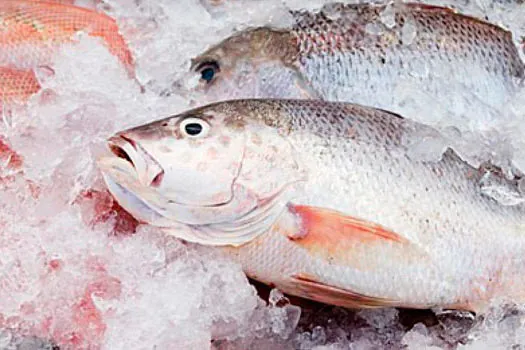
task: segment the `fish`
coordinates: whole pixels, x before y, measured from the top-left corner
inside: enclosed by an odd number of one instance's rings
[[[293,24],[287,29],[268,26],[245,29],[232,35],[191,60],[190,76],[200,79],[193,91],[199,93],[206,104],[226,99],[261,98],[322,99],[331,101],[350,102],[388,110],[416,120],[424,107],[439,120],[446,120],[447,115],[476,118],[485,111],[498,111],[522,89],[525,69],[510,31],[479,19],[461,14],[449,8],[413,3],[397,3],[391,4],[352,4],[332,3],[324,5],[319,11],[295,10],[290,12]]]
[[[0,5],[0,104],[23,103],[32,95],[40,90],[40,85],[34,72],[34,68],[50,66],[52,55],[65,44],[74,42],[76,33],[83,32],[92,37],[99,38],[112,54],[117,57],[126,69],[131,78],[135,77],[134,58],[125,40],[120,33],[117,22],[112,18],[104,14],[89,9],[55,1],[15,0],[1,0]]]
[[[291,295],[348,308],[370,308],[399,307],[419,309],[438,307],[471,311],[481,313],[496,302],[524,302],[525,250],[525,205],[505,206],[480,191],[479,182],[486,170],[472,167],[449,148],[439,160],[431,161],[410,157],[411,140],[422,132],[428,135],[438,132],[429,126],[387,111],[351,103],[294,99],[240,99],[212,103],[115,133],[107,139],[108,153],[96,160],[106,186],[118,203],[137,220],[185,241],[210,247],[241,265],[247,276]]]

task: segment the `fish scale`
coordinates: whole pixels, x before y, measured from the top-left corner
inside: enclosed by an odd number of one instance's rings
[[[0,67],[0,101],[5,102],[13,102],[22,103],[29,97],[40,90],[40,85],[36,77],[32,71],[14,69],[10,68]],[[2,109],[1,104],[0,106],[0,112]]]
[[[212,104],[118,133],[109,142],[116,155],[104,157],[99,163],[109,189],[119,203],[133,215],[175,236],[192,242],[214,246],[240,263],[249,277],[275,286],[287,293],[346,307],[401,307],[424,308],[436,306],[482,311],[493,302],[501,300],[524,302],[525,230],[525,205],[505,206],[480,192],[479,181],[487,169],[474,169],[449,149],[437,162],[414,159],[408,153],[410,141],[423,133],[430,135],[433,129],[395,114],[361,105],[313,100],[258,100],[230,101]],[[155,188],[142,180],[141,170],[132,166],[141,148],[162,169],[167,191],[161,181]],[[206,217],[211,202],[197,202],[198,195],[210,198],[219,189],[206,185],[210,175],[205,171],[213,171],[215,182],[235,189],[230,203],[213,205],[215,217]],[[188,117],[195,123],[206,123],[209,133],[184,137],[178,128]],[[218,159],[209,153],[209,149],[226,136],[231,142]],[[182,201],[189,188],[198,193],[187,207]],[[200,170],[197,164],[207,158],[214,169]],[[181,169],[192,178],[191,186],[180,180]],[[223,170],[233,168],[238,170],[233,180]],[[192,217],[191,226],[180,225]]]

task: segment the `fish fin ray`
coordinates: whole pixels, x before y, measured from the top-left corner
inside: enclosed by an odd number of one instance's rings
[[[367,308],[378,308],[399,306],[401,302],[387,298],[376,297],[367,295],[354,291],[340,288],[318,281],[314,277],[307,274],[300,273],[292,276],[292,280],[303,296],[315,300],[330,304],[354,309]]]
[[[512,40],[512,35],[510,31],[501,27],[497,25],[476,17],[458,12],[456,9],[449,7],[420,3],[407,3],[403,5],[410,9],[417,10],[424,12],[428,12],[439,13],[445,15],[453,15],[457,17],[471,22],[475,24],[489,27],[493,28],[496,32],[505,33],[509,40]]]
[[[290,205],[291,209],[293,213],[299,216],[303,230],[307,231],[298,237],[303,240],[313,236],[319,239],[336,239],[343,240],[351,238],[363,242],[381,240],[399,243],[408,243],[407,239],[386,228],[374,223],[344,214],[331,209],[299,205]],[[291,240],[295,239],[292,235]]]
[[[409,8],[415,9],[427,12],[433,11],[434,12],[438,12],[446,14],[457,14],[457,11],[452,8],[448,7],[432,5],[431,4],[417,3],[407,3],[403,5]]]
[[[292,242],[299,247],[306,250],[309,254],[332,264],[350,267],[360,271],[373,271],[388,268],[384,263],[397,264],[403,268],[430,262],[427,252],[418,245],[391,230],[377,224],[357,218],[329,209],[306,206],[288,205],[290,220],[282,220],[272,228],[285,236]]]

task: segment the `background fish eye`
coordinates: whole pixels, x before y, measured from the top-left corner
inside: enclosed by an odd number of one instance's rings
[[[214,61],[207,61],[198,66],[197,69],[201,76],[201,80],[205,81],[206,83],[210,83],[215,77],[218,72],[220,72],[220,68],[218,62]]]

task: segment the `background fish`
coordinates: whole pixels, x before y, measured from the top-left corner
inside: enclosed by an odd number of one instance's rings
[[[53,53],[63,45],[75,41],[74,35],[82,31],[90,36],[100,38],[109,51],[119,59],[126,68],[130,75],[134,77],[134,64],[132,55],[124,39],[119,33],[119,29],[115,20],[103,14],[84,8],[52,1],[12,0],[2,0],[0,6],[0,103],[23,102],[31,95],[39,90],[39,84],[32,70],[36,67],[49,65]]]
[[[433,129],[387,112],[357,105],[304,100],[240,100],[214,104],[118,133],[108,141],[114,155],[100,159],[99,164],[109,189],[121,205],[139,220],[162,228],[167,232],[188,241],[215,246],[239,261],[249,276],[291,294],[346,307],[378,307],[397,306],[420,308],[438,306],[482,311],[488,303],[502,300],[523,301],[525,234],[525,209],[523,205],[503,206],[480,193],[479,182],[484,170],[470,167],[449,150],[438,163],[412,159],[407,152],[407,144],[423,130],[429,135]]]
[[[23,103],[32,95],[40,90],[40,85],[33,71],[29,70],[16,69],[12,68],[0,67],[0,102],[0,111],[2,110],[2,106],[5,102],[6,104],[17,103]]]
[[[419,118],[422,108],[430,113],[436,111],[436,118],[447,123],[447,113],[480,119],[484,111],[503,106],[515,93],[524,75],[524,65],[512,40],[511,33],[501,28],[474,18],[455,13],[450,9],[419,4],[397,4],[388,6],[365,4],[352,5],[334,4],[325,5],[319,12],[292,11],[294,23],[291,29],[254,28],[240,32],[211,48],[193,60],[191,69],[201,77],[198,91],[204,91],[209,102],[229,98],[271,97],[276,98],[316,98],[357,103],[394,111],[414,119]]]

